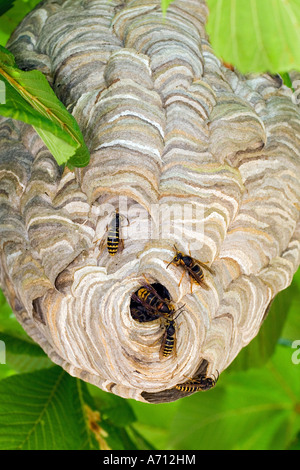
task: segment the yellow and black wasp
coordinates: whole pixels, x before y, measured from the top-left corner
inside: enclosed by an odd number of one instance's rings
[[[214,387],[219,377],[219,373],[217,370],[217,377],[213,376],[214,377],[208,377],[205,375],[201,374],[190,379],[184,383],[178,384],[174,387],[178,390],[184,393],[196,392],[201,391],[205,391],[210,389]]]
[[[131,297],[131,302],[130,306],[132,315],[134,319],[140,322],[148,321],[152,321],[160,317],[168,318],[172,318],[175,311],[175,308],[170,299],[170,295],[165,287],[158,283],[150,284],[145,282]]]
[[[115,214],[108,228],[107,241],[107,245],[108,253],[112,256],[114,256],[117,252],[119,247],[120,241],[123,249],[124,245],[123,241],[120,237],[120,216],[119,211],[120,210],[116,209]]]
[[[118,209],[116,209],[113,217],[110,223],[107,227],[107,232],[106,245],[108,252],[111,256],[115,256],[121,246],[121,250],[123,250],[124,246],[124,244],[123,240],[120,236],[121,217],[124,217],[122,216],[121,216]],[[104,244],[105,240],[101,243],[100,248]],[[95,244],[98,240],[94,242]]]
[[[180,307],[180,313],[174,318],[176,312],[175,308],[170,299],[170,296],[166,288],[160,284],[156,283],[154,284],[145,284],[134,293],[131,298],[131,314],[134,319],[140,322],[147,322],[152,321],[158,318],[162,319],[165,330],[162,338],[162,342],[160,350],[160,358],[168,357],[176,351],[176,330],[175,321],[181,312],[184,306]],[[160,293],[157,292],[158,289]]]
[[[178,310],[180,310],[179,314],[174,318],[166,318],[164,321],[165,332],[164,333],[160,350],[160,359],[162,359],[170,356],[176,352],[176,332],[175,321],[182,312],[182,310],[184,306],[183,306]]]
[[[155,320],[161,317],[161,314],[157,312],[156,314],[154,310],[149,310],[149,308],[144,306],[143,303],[138,304],[139,300],[135,300],[134,295],[131,299],[130,308],[131,315],[133,319],[141,323],[154,321]]]
[[[175,245],[174,246],[176,253],[173,259],[168,263],[167,268],[172,264],[183,267],[184,269],[182,276],[180,280],[179,285],[181,284],[185,272],[188,273],[191,279],[191,294],[192,292],[192,282],[194,281],[203,288],[207,290],[210,289],[204,279],[204,273],[202,268],[207,269],[211,274],[215,274],[213,270],[205,264],[199,261],[188,255],[186,255],[179,251]]]

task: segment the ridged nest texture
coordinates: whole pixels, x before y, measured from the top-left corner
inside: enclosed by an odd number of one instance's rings
[[[300,115],[291,90],[283,85],[280,77],[266,74],[244,76],[225,67],[212,51],[205,29],[208,11],[203,0],[174,0],[164,19],[159,1],[79,0],[46,0],[25,18],[10,39],[8,46],[20,68],[28,70],[37,68],[44,73],[58,96],[78,122],[91,154],[89,166],[73,171],[59,167],[33,128],[18,121],[1,118],[0,190],[1,284],[18,320],[31,337],[42,347],[52,360],[73,375],[123,397],[154,403],[175,400],[190,393],[175,389],[176,385],[196,376],[216,378],[257,334],[275,295],[289,285],[300,262],[300,185],[299,181]],[[160,358],[160,350],[165,328],[164,317],[141,323],[132,317],[130,306],[133,294],[146,283],[164,286],[177,311],[184,306],[176,321],[176,354]],[[206,264],[213,270],[203,269],[207,289],[192,281],[182,266],[168,265],[176,254],[174,244],[182,252]],[[108,228],[121,202],[127,206],[120,218],[120,235],[127,230],[132,236],[124,239],[124,248],[111,257],[105,245]],[[154,231],[145,236],[146,223],[142,222],[144,237],[134,237],[141,225],[141,214],[148,215]],[[197,235],[184,222],[185,208],[193,208],[192,222],[201,227]],[[165,231],[169,217],[171,212],[171,237]]]

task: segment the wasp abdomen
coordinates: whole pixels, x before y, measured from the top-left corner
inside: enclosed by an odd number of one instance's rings
[[[198,385],[198,389],[194,384],[189,385],[187,384],[177,384],[175,388],[180,391],[182,392],[189,393],[187,392],[199,391],[200,389]]]
[[[163,338],[161,347],[160,352],[160,357],[169,357],[175,351],[176,333],[175,326],[175,322],[176,321],[172,320],[166,322],[165,332]]]
[[[159,318],[160,316],[159,314],[155,314],[153,313],[149,314],[145,308],[141,305],[137,305],[131,308],[131,314],[133,319],[141,323],[148,322],[150,322],[154,320]]]
[[[175,329],[173,334],[170,334],[170,332],[167,332],[167,338],[166,338],[162,354],[164,357],[168,357],[173,351],[175,343],[175,339],[174,337]]]
[[[137,295],[141,300],[145,302],[148,306],[153,308],[162,314],[171,315],[169,314],[173,313],[174,308],[170,305],[168,305],[166,300],[162,299],[159,297],[154,293],[148,290],[147,287],[143,287],[138,290]]]
[[[108,231],[107,242],[107,248],[110,255],[113,256],[117,253],[119,245],[120,239],[120,216],[118,212],[116,212],[115,216],[110,226]]]
[[[216,376],[218,377],[213,377],[199,376],[189,380],[187,382],[180,384],[178,384],[174,387],[178,390],[185,393],[193,392],[202,391],[208,390],[215,386],[216,383],[219,375]]]

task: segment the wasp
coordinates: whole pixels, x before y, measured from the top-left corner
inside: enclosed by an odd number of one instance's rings
[[[115,215],[110,224],[109,229],[108,227],[107,241],[107,245],[108,253],[112,256],[113,256],[117,253],[119,246],[121,240],[122,248],[123,249],[124,244],[122,238],[120,241],[120,215],[118,209],[116,209]]]
[[[219,377],[219,373],[217,370],[217,378],[213,375],[212,377],[208,377],[205,375],[200,375],[190,379],[187,382],[179,384],[176,385],[175,388],[180,391],[186,393],[201,391],[205,391],[210,389],[214,387]]]
[[[160,349],[160,358],[168,357],[176,351],[176,327],[175,321],[180,314],[182,313],[184,306],[180,307],[178,315],[174,318],[174,316],[178,310],[176,312],[174,305],[171,303],[170,296],[166,288],[160,284],[145,284],[138,289],[136,293],[131,296],[131,314],[134,319],[140,322],[147,322],[152,321],[158,318],[161,318],[164,324],[165,331],[163,335],[162,342]],[[160,293],[156,292],[160,289]]]
[[[139,312],[142,313],[146,311],[148,315],[154,319],[161,317],[168,318],[172,318],[175,312],[175,308],[171,301],[166,289],[162,285],[158,284],[145,284],[139,288],[136,293],[132,294],[131,299],[135,305],[131,305],[131,307],[135,308],[136,304],[142,306],[144,309],[138,308]],[[162,286],[160,287],[165,297],[163,298],[157,291],[155,286]]]
[[[142,304],[138,304],[132,300],[130,306],[131,315],[133,319],[141,323],[148,322],[152,321],[159,318],[161,314],[156,314],[153,312],[149,313],[149,312]]]
[[[163,357],[168,357],[173,354],[176,350],[176,334],[175,321],[182,312],[182,309],[185,307],[183,306],[179,309],[180,311],[176,317],[171,319],[169,318],[165,319],[165,332],[163,336],[162,342],[160,350],[160,359],[165,358]]]
[[[203,288],[207,290],[210,289],[204,279],[204,273],[202,269],[203,268],[207,269],[211,274],[215,274],[213,270],[205,264],[195,259],[190,256],[186,255],[179,251],[175,245],[174,246],[176,253],[173,259],[168,263],[167,268],[172,264],[178,266],[182,266],[184,269],[182,276],[180,280],[179,285],[181,284],[185,272],[188,272],[191,279],[191,294],[192,292],[192,282],[194,281]]]
[[[124,247],[124,243],[122,238],[120,238],[120,223],[122,215],[121,216],[118,209],[116,209],[115,213],[110,223],[111,224],[107,226],[107,233],[106,244],[108,252],[111,256],[115,256],[115,255],[118,251],[118,250],[121,244],[122,246],[122,251]],[[102,244],[101,242],[101,247],[104,242],[104,240]],[[95,243],[99,241],[98,239]]]

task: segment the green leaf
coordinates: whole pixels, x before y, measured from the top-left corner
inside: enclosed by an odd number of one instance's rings
[[[53,155],[59,165],[63,164],[69,161],[73,166],[84,166],[88,164],[89,160],[89,153],[76,120],[66,109],[56,96],[44,75],[40,72],[36,70],[25,72],[17,68],[14,63],[14,59],[11,53],[0,45],[0,75],[6,87],[6,100],[5,104],[0,104],[0,114],[4,116],[23,121],[33,126]]]
[[[222,374],[216,387],[210,391],[198,393],[180,400],[180,405],[171,427],[168,448],[186,450],[205,449],[210,450],[225,449],[269,450],[286,449],[295,439],[300,428],[300,365],[295,365],[291,359],[293,350],[278,345],[275,355],[263,369],[256,369],[228,374]]]
[[[120,427],[113,424],[106,410],[99,407],[89,392],[87,383],[73,377],[57,366],[25,374],[16,375],[0,380],[0,450],[105,450],[111,449],[120,450],[138,449],[140,444],[144,442],[142,437],[127,427]],[[116,397],[116,403],[120,403],[120,398]]]
[[[27,450],[68,450],[91,449],[107,448],[106,439],[109,433],[101,427],[100,414],[94,408],[93,401],[87,391],[85,383],[70,376],[59,367],[55,366],[50,369],[9,377],[0,381],[0,450],[14,450],[18,449]]]
[[[300,291],[296,277],[292,284],[286,289],[280,292],[274,299],[267,317],[263,323],[257,336],[243,349],[241,351],[233,362],[229,367],[229,371],[263,367],[273,354],[275,350],[276,346],[282,335],[283,329],[286,323],[287,317],[294,307],[294,301],[300,297]]]
[[[6,368],[0,363],[0,378],[17,373],[26,372],[53,366],[53,364],[43,351],[26,333],[18,322],[4,296],[3,292],[0,289],[0,340],[4,342],[5,348],[5,356]]]
[[[167,445],[172,426],[173,426],[173,419],[180,405],[180,401],[153,405],[153,404],[142,403],[134,400],[129,400],[131,406],[138,420],[132,425],[135,430],[145,437],[148,443],[151,443],[154,448],[162,450],[168,448]]]
[[[15,371],[12,369],[6,364],[1,364],[0,362],[0,381],[5,378],[15,374]]]
[[[225,61],[231,63],[243,73],[252,72],[270,72],[274,73],[300,68],[300,5],[298,0],[207,0],[210,12],[207,28],[212,45],[217,55]]]
[[[280,75],[282,79],[284,84],[288,87],[292,89],[294,92],[295,90],[293,89],[292,82],[290,76],[288,72],[281,72]]]
[[[1,62],[4,66],[8,66],[12,67],[15,66],[15,59],[12,53],[8,50],[1,46],[0,49],[0,64]]]
[[[168,6],[175,0],[161,0],[161,6],[163,13],[164,17],[166,14]]]
[[[11,34],[21,21],[41,0],[14,0],[12,3],[8,0],[1,0],[2,3],[6,5],[7,4],[13,3],[13,5],[4,15],[0,17],[0,44],[4,46],[9,38]]]
[[[0,337],[3,332],[12,335],[19,338],[25,338],[29,341],[31,341],[27,334],[18,322],[2,291],[0,290]]]
[[[11,8],[12,8],[13,4],[15,0],[0,0],[0,15],[2,15],[6,12]]]
[[[293,441],[288,449],[289,450],[300,450],[300,430],[297,437],[297,438]]]
[[[137,430],[135,425],[136,421],[136,417],[133,408],[135,403],[139,403],[134,400],[128,400],[104,391],[93,385],[87,384],[88,389],[92,396],[98,410],[101,410],[101,415],[103,422],[109,426],[110,430],[110,437],[114,436],[114,442],[107,440],[112,444],[112,448],[117,449],[123,449],[127,450],[134,449],[142,450],[149,449],[154,449],[153,445]],[[112,429],[115,429],[114,433],[112,433]]]
[[[119,427],[124,427],[134,422],[136,419],[135,415],[128,401],[118,396],[104,391],[93,385],[88,384],[88,389],[98,407],[101,411],[102,418],[111,422],[114,426]]]
[[[130,426],[126,428],[129,435],[134,443],[137,450],[155,450],[155,448],[152,443],[145,438],[143,434],[142,434],[136,429],[134,425],[130,425]],[[127,447],[124,448],[127,449]]]
[[[45,355],[44,351],[37,344],[30,341],[30,338],[26,339],[22,338],[22,339],[6,333],[0,333],[1,340],[5,342],[7,351],[11,352],[12,354],[17,355],[24,354],[24,355],[40,357]]]
[[[294,277],[292,286],[294,284],[297,288],[297,296],[296,294],[296,290],[291,291],[292,302],[290,307],[288,316],[288,320],[285,324],[282,333],[282,341],[286,341],[291,343],[295,340],[300,339],[300,317],[299,313],[300,309],[300,294],[299,296],[300,288],[300,270],[299,268]]]
[[[11,353],[10,351],[7,351],[6,356],[6,363],[10,370],[10,375],[14,374],[32,372],[34,371],[48,368],[53,367],[53,363],[46,355],[42,356],[35,356],[24,354],[24,353],[16,355]]]
[[[5,333],[0,333],[0,339],[5,343],[6,353],[6,363],[14,372],[19,373],[30,372],[35,370],[42,369],[49,367],[53,367],[53,363],[46,355],[42,349],[37,344],[30,341],[30,338],[21,338]]]

